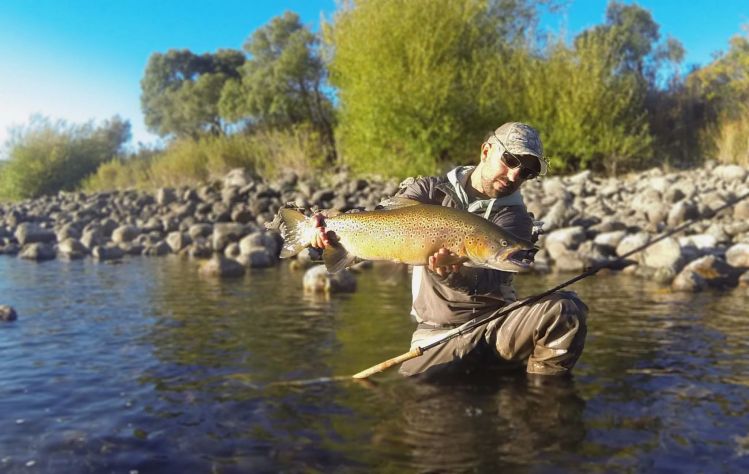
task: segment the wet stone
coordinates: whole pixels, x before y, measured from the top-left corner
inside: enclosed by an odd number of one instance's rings
[[[0,321],[8,322],[17,320],[17,313],[15,309],[11,306],[7,305],[0,305]]]

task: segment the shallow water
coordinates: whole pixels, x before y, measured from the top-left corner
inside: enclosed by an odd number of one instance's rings
[[[653,283],[620,275],[588,278],[573,287],[590,307],[588,342],[573,379],[540,385],[520,373],[428,384],[402,379],[393,371],[377,376],[372,384],[315,379],[348,375],[407,350],[410,336],[408,275],[381,266],[358,276],[359,292],[327,299],[302,293],[301,274],[282,266],[226,281],[199,278],[194,263],[174,258],[132,258],[120,264],[98,264],[91,261],[34,263],[0,256],[0,303],[15,306],[20,319],[0,326],[0,472],[315,472],[589,472],[739,472],[749,468],[749,337],[746,290],[688,295],[667,293]],[[522,297],[555,285],[570,275],[522,276],[516,280]]]

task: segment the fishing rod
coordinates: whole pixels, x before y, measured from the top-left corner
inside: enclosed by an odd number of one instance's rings
[[[578,275],[550,289],[499,309],[485,317],[469,321],[453,329],[431,341],[423,345],[414,347],[408,352],[382,362],[353,375],[353,379],[365,379],[375,374],[383,372],[389,368],[420,356],[425,352],[473,330],[489,322],[504,316],[517,309],[537,302],[563,288],[597,273],[603,269],[620,270],[636,262],[626,259],[629,257],[653,245],[658,242],[687,228],[693,224],[702,220],[713,217],[724,210],[749,197],[749,192],[713,210],[707,215],[690,219],[675,228],[648,242],[635,248],[613,260],[593,265]]]

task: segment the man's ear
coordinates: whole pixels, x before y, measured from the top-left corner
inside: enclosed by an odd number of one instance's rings
[[[491,146],[489,143],[485,143],[482,145],[480,161],[485,162],[488,158],[489,154],[491,151]]]

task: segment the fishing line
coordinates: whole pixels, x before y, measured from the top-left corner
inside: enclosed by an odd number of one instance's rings
[[[389,368],[411,359],[421,356],[424,352],[447,342],[505,315],[517,309],[537,302],[547,296],[574,283],[597,273],[603,269],[619,270],[637,262],[626,260],[631,256],[670,236],[682,231],[697,222],[714,217],[724,210],[749,197],[749,192],[713,210],[707,215],[685,221],[684,223],[654,239],[625,253],[616,259],[594,265],[576,276],[560,284],[553,288],[509,305],[496,311],[485,317],[469,321],[427,344],[414,347],[410,351],[375,365],[353,375],[353,379],[365,379],[377,373],[383,372]]]

